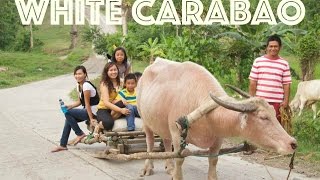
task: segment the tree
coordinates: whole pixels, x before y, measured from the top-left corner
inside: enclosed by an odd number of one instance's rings
[[[8,0],[1,0],[0,3],[0,49],[4,50],[10,48],[14,42],[19,28],[23,27],[20,23],[20,20],[17,12],[16,9],[14,1]]]
[[[130,13],[128,13],[131,9],[132,5],[134,1],[135,0],[125,0],[123,1],[122,2],[121,9],[122,13],[121,11],[122,17],[122,26],[123,36],[126,37],[128,33],[128,21],[127,23],[128,15]]]
[[[246,88],[248,84],[245,82],[249,82],[245,79],[249,76],[249,72],[254,58],[254,54],[251,50],[250,46],[247,42],[243,41],[232,41],[227,49],[226,54],[229,59],[232,66],[230,68],[235,70],[236,79],[235,82],[238,87],[243,87],[244,84],[245,86]]]
[[[320,46],[319,39],[316,37],[311,33],[310,33],[299,40],[298,44],[298,48],[297,48],[302,74],[302,79],[303,81],[312,80],[314,77],[315,65],[319,62],[320,58]]]
[[[71,37],[71,43],[69,48],[72,49],[74,49],[76,47],[78,38],[78,32],[77,27],[75,23],[75,16],[73,16],[73,24],[72,24],[70,33]],[[75,10],[73,10],[73,14],[75,14]],[[75,0],[74,3],[75,5]]]
[[[33,34],[32,21],[29,26],[30,34],[30,49],[33,49],[34,45],[33,36]]]
[[[71,27],[71,32],[70,30],[71,38],[71,42],[70,49],[74,49],[76,47],[77,43],[78,35],[77,27],[74,22],[73,25]]]
[[[40,41],[41,40],[33,38],[33,33],[37,28],[32,25],[32,21],[29,26],[23,26],[21,23],[19,15],[17,12],[16,7],[14,1],[8,0],[1,0],[0,3],[0,50],[8,50],[23,51],[27,51],[31,49],[35,46],[39,46],[44,44]]]
[[[148,40],[148,41],[143,44],[137,47],[142,50],[140,54],[141,55],[145,55],[150,58],[149,59],[150,64],[152,64],[154,62],[155,58],[155,56],[165,56],[164,52],[160,44],[158,44],[158,38],[155,38],[153,41],[150,37]]]

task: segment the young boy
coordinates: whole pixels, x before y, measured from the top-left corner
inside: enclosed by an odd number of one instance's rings
[[[130,73],[125,77],[124,82],[125,88],[119,92],[117,97],[116,100],[122,101],[122,102],[126,108],[130,110],[130,113],[127,117],[126,115],[127,125],[128,131],[134,131],[135,129],[135,121],[134,123],[135,117],[140,117],[137,109],[136,102],[136,93],[135,89],[137,85],[137,79],[135,74],[131,73]]]

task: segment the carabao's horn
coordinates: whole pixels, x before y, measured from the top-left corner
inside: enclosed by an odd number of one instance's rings
[[[229,84],[225,84],[225,86],[226,86],[237,92],[237,93],[246,98],[248,98],[252,97],[250,94],[244,91],[243,91],[240,89]]]
[[[242,101],[238,102],[234,102],[224,101],[215,96],[211,93],[210,92],[210,97],[218,104],[228,109],[240,112],[251,112],[256,110],[258,108],[252,103],[249,102],[251,101],[245,101],[247,102]]]

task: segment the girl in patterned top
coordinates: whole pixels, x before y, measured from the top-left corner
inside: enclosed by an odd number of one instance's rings
[[[124,48],[123,47],[119,47],[115,49],[111,58],[111,62],[117,63],[116,64],[119,70],[119,75],[122,80],[123,80],[126,75],[130,72],[131,72],[131,66],[127,58],[127,54]]]

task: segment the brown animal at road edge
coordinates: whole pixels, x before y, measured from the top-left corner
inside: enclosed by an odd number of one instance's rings
[[[186,141],[200,148],[209,148],[210,154],[217,154],[225,137],[240,136],[259,146],[279,152],[284,154],[293,153],[297,145],[296,141],[293,137],[289,136],[281,126],[276,118],[274,109],[265,100],[254,97],[244,100],[238,101],[228,96],[214,76],[201,66],[191,62],[180,63],[158,58],[155,63],[146,68],[142,76],[138,85],[137,94],[138,110],[144,122],[148,152],[152,152],[154,145],[154,138],[153,133],[158,134],[163,140],[166,151],[172,151],[172,143],[176,152],[180,151],[180,132],[176,125],[178,118],[192,112],[200,106],[204,104],[212,103],[213,101],[208,92],[212,92],[213,98],[220,106],[209,112],[190,125]],[[175,166],[171,158],[166,161],[166,171],[173,176],[173,179],[183,179],[182,170],[183,158],[175,158]],[[218,157],[209,157],[209,162],[208,179],[217,179],[216,168]],[[152,160],[146,159],[142,175],[148,175],[152,174],[153,164]]]

